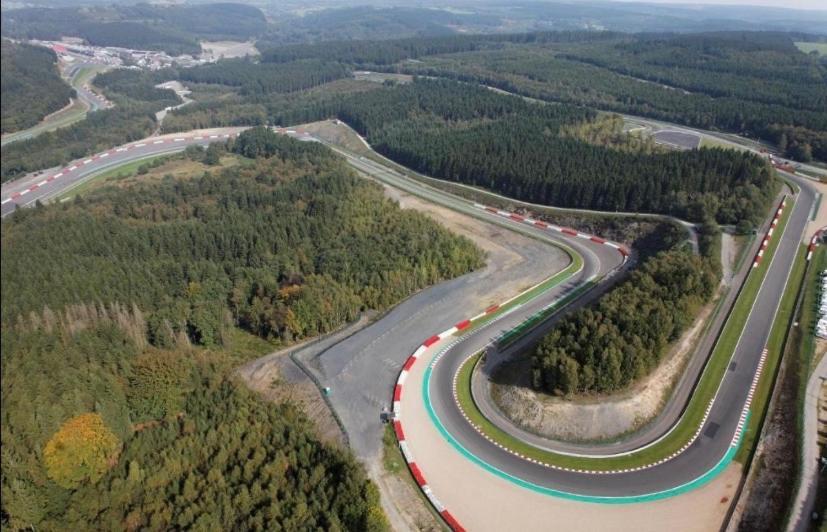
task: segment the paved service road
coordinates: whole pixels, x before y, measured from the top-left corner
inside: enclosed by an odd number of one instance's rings
[[[810,529],[811,523],[810,515],[814,508],[815,499],[818,481],[818,473],[821,467],[820,460],[820,449],[818,444],[819,406],[819,399],[822,387],[827,379],[827,355],[821,359],[811,376],[806,389],[804,409],[804,415],[802,445],[802,455],[803,459],[801,479],[793,504],[788,528],[788,532],[805,532]]]

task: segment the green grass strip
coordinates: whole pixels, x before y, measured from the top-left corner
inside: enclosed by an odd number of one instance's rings
[[[562,307],[577,298],[582,294],[596,285],[598,281],[592,280],[578,287],[567,295],[546,308],[534,314],[510,330],[501,335],[498,340],[498,347],[501,349],[510,345],[522,335],[536,326],[558,311]]]
[[[702,486],[710,481],[723,471],[731,462],[740,447],[743,438],[739,438],[736,446],[729,446],[727,451],[717,464],[703,474],[688,482],[668,489],[650,493],[627,496],[598,496],[573,493],[538,485],[507,473],[489,464],[466,449],[448,432],[436,414],[431,403],[429,386],[432,370],[432,366],[428,364],[423,381],[422,391],[429,417],[435,425],[442,436],[459,452],[467,459],[489,472],[514,484],[538,493],[576,501],[607,504],[625,504],[647,502],[673,497],[687,492]],[[751,416],[748,412],[748,423]],[[465,364],[473,368],[473,364]]]
[[[745,425],[744,445],[734,459],[743,464],[750,456],[765,416],[768,404],[772,391],[791,322],[800,285],[803,280],[806,263],[807,246],[800,246],[789,277],[786,288],[775,317],[766,347],[768,351],[764,369],[754,395],[752,410],[756,413],[749,423]]]
[[[620,456],[604,457],[588,457],[572,456],[543,450],[516,438],[492,423],[481,413],[472,399],[461,405],[469,418],[491,439],[513,451],[542,462],[575,469],[598,470],[613,470],[645,466],[671,455],[682,447],[694,435],[707,407],[717,391],[748,318],[793,208],[793,198],[788,198],[787,205],[761,262],[759,266],[751,271],[731,312],[687,407],[676,427],[657,443],[641,450]],[[470,396],[471,381],[469,372],[458,376],[458,393],[467,388]],[[764,406],[756,402],[754,408]]]
[[[459,336],[464,335],[487,323],[494,318],[502,314],[535,298],[560,284],[582,269],[583,265],[583,260],[581,256],[572,249],[562,244],[552,244],[561,248],[570,257],[571,261],[568,266],[556,274],[548,278],[509,301],[500,306],[496,311],[482,316],[472,322],[470,326],[455,333],[455,336]]]
[[[56,197],[56,201],[63,201],[78,195],[90,192],[93,189],[103,185],[107,181],[114,178],[129,177],[136,175],[139,168],[146,164],[152,163],[159,159],[169,157],[177,153],[172,152],[157,154],[152,154],[111,167],[102,169],[98,172],[90,174],[86,176],[74,186],[66,190]]]

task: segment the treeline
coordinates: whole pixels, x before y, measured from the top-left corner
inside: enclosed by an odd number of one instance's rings
[[[687,56],[704,55],[690,47],[651,43],[646,54],[638,53],[634,43],[612,50],[611,45],[596,45],[585,43],[557,47],[526,46],[422,59],[422,64],[406,63],[394,67],[402,72],[450,78],[489,85],[505,90],[545,100],[582,105],[679,123],[699,128],[730,131],[776,143],[786,155],[802,160],[827,157],[827,114],[819,104],[824,98],[824,66],[801,52],[731,50],[711,64],[710,70],[703,70]],[[638,65],[636,57],[641,55],[663,62],[665,66]],[[668,66],[671,51],[685,68]],[[604,65],[597,51],[618,58]],[[768,80],[769,73],[774,67],[778,71]],[[639,66],[625,69],[623,62]],[[724,40],[717,45],[725,48],[729,41]],[[651,49],[663,49],[664,57]],[[731,72],[720,71],[723,67],[730,68]],[[784,76],[792,70],[790,78]]]
[[[345,98],[337,115],[367,137],[375,149],[400,163],[433,176],[488,188],[518,199],[564,207],[672,214],[696,221],[715,219],[720,223],[736,223],[741,220],[758,221],[775,191],[773,173],[763,160],[751,155],[718,149],[655,153],[616,150],[558,134],[562,126],[593,119],[595,112],[578,107],[537,105],[481,88],[457,83],[419,80],[412,84]]]
[[[136,341],[135,330],[142,324],[140,312],[114,306],[76,305],[59,313],[33,313],[16,327],[4,324],[2,339],[2,494],[3,527],[10,529],[166,529],[387,530],[376,488],[348,452],[323,444],[315,437],[309,421],[290,404],[267,404],[229,377],[230,365],[244,360],[236,355],[241,345],[209,350],[179,346],[173,349],[146,348]]]
[[[743,34],[743,41],[726,34],[703,34],[673,38],[642,38],[621,42],[579,45],[563,51],[562,57],[591,63],[610,70],[693,92],[700,92],[715,97],[731,97],[800,109],[819,111],[827,108],[827,69],[820,67],[815,59],[799,51],[789,39],[769,39],[773,34]]]
[[[570,31],[566,32],[538,32],[515,34],[453,35],[438,37],[419,37],[381,41],[342,41],[282,46],[268,50],[262,51],[262,62],[284,63],[304,59],[318,59],[365,66],[374,65],[391,65],[400,61],[438,54],[465,52],[489,48],[499,48],[508,43],[528,43],[577,42],[609,39],[617,35],[609,32]]]
[[[282,64],[260,64],[247,60],[224,60],[216,63],[189,68],[178,69],[174,72],[162,73],[165,77],[186,82],[217,84],[240,88],[241,95],[253,97],[274,93],[285,93],[306,89],[349,76],[351,71],[340,63],[315,60],[300,61]]]
[[[718,283],[714,261],[683,250],[668,250],[648,259],[621,284],[590,307],[578,310],[562,319],[538,345],[532,355],[532,370],[531,381],[534,388],[553,394],[604,393],[622,389],[655,369],[673,340],[677,340],[693,319],[699,308],[711,298]]]
[[[75,95],[75,91],[61,79],[56,66],[57,58],[54,52],[46,48],[14,43],[3,39],[0,84],[0,106],[2,118],[2,133],[17,131],[34,126],[46,116],[64,107]]]
[[[249,125],[282,124],[299,124],[335,116],[340,98],[346,95],[376,91],[383,89],[380,84],[345,78],[337,80],[304,90],[286,93],[277,93],[259,94],[254,97],[237,95],[225,92],[210,96],[169,113],[164,120],[163,128],[164,132],[185,131],[197,128]]]
[[[218,346],[234,323],[267,339],[287,341],[327,331],[356,316],[364,308],[384,309],[419,288],[465,273],[481,264],[482,257],[468,240],[458,239],[420,215],[400,210],[382,197],[381,191],[357,179],[322,145],[294,141],[255,129],[241,135],[234,148],[246,153],[273,157],[220,174],[183,182],[166,182],[132,191],[112,190],[99,192],[91,206],[65,207],[65,212],[37,214],[21,211],[4,237],[4,245],[16,249],[25,239],[28,252],[3,253],[3,282],[16,288],[2,291],[3,321],[14,319],[15,314],[41,309],[44,304],[54,309],[79,301],[128,301],[151,313],[148,328],[154,345],[167,346],[182,330],[194,343]],[[26,283],[12,283],[12,279],[27,279]]]
[[[67,127],[41,134],[34,138],[13,143],[4,147],[2,161],[0,165],[0,177],[4,182],[29,172],[66,164],[71,161],[108,148],[149,136],[156,129],[155,113],[165,107],[181,103],[173,91],[154,88],[155,80],[150,74],[137,71],[117,70],[98,75],[95,80],[96,84],[102,87],[107,98],[116,103],[115,107],[91,113],[83,120]]]
[[[827,119],[827,68],[816,59],[798,50],[789,37],[772,34],[704,34],[668,39],[641,39],[629,42],[580,46],[564,53],[563,57],[589,63],[612,71],[716,98],[731,98],[813,113],[820,116],[820,122],[792,117],[783,123],[777,120],[747,125],[747,132],[772,140],[786,156],[805,161],[814,158],[827,159],[827,131],[819,128]]]
[[[233,381],[232,368],[285,342],[333,329],[356,317],[362,308],[385,308],[425,285],[466,272],[482,263],[482,255],[468,240],[454,236],[421,214],[404,211],[385,197],[378,186],[359,179],[329,149],[253,129],[227,148],[269,157],[247,161],[216,175],[100,189],[87,199],[17,212],[2,223],[2,398],[2,511],[4,528],[148,529],[387,530],[376,489],[351,455],[318,442],[308,421],[291,405],[264,404]],[[236,325],[272,342],[265,342],[238,330]]]
[[[59,40],[63,36],[79,37],[93,45],[165,51],[171,55],[198,54],[202,51],[198,39],[229,40],[248,39],[264,33],[267,27],[266,19],[258,8],[241,4],[227,3],[201,5],[158,6],[147,4],[87,7],[49,8],[27,8],[2,11],[3,35],[21,39]]]
[[[286,17],[273,21],[273,27],[257,42],[257,46],[268,48],[281,45],[311,42],[396,39],[412,37],[433,37],[458,34],[466,30],[493,29],[501,24],[501,18],[478,12],[453,12],[423,7],[398,7],[357,6],[353,7],[335,7],[306,13],[296,17]]]
[[[4,147],[0,175],[4,181],[25,173],[63,164],[98,151],[149,136],[158,127],[154,114],[165,107],[177,105],[180,101],[173,91],[154,87],[159,83],[173,79],[181,79],[195,86],[207,86],[221,89],[216,99],[193,103],[165,117],[165,131],[177,131],[208,127],[286,123],[285,120],[305,121],[320,116],[328,116],[332,108],[327,102],[337,94],[379,89],[379,85],[361,83],[348,79],[349,69],[339,64],[311,60],[282,65],[259,65],[242,61],[229,61],[188,69],[167,69],[156,72],[120,69],[98,75],[94,81],[116,107],[94,113],[75,125]]]

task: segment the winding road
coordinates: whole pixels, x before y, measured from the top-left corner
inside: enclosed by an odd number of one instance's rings
[[[457,454],[454,459],[472,462],[478,475],[494,475],[534,492],[590,501],[641,500],[679,491],[714,471],[735,454],[756,375],[763,361],[764,348],[804,231],[817,198],[816,190],[805,178],[785,175],[801,188],[793,201],[788,201],[789,217],[784,234],[775,234],[779,244],[717,394],[697,438],[677,456],[638,470],[597,474],[552,467],[518,456],[484,438],[466,419],[454,398],[455,375],[464,361],[490,344],[493,339],[536,313],[551,306],[589,281],[607,282],[629,263],[623,253],[600,239],[540,223],[508,213],[493,211],[408,177],[391,168],[342,149],[334,148],[357,170],[387,184],[446,207],[561,247],[569,253],[570,261],[545,290],[526,301],[497,314],[464,333],[469,323],[446,323],[447,335],[431,336],[438,331],[422,330],[422,338],[429,338],[418,351],[416,370],[406,363],[404,389],[397,388],[394,408],[406,428],[402,439],[407,457],[429,456],[434,447],[433,435],[446,441]],[[109,150],[58,169],[20,179],[2,186],[2,217],[9,215],[15,208],[53,199],[102,171],[138,159],[179,151],[190,145],[204,145],[236,135],[245,128],[228,128],[155,137]],[[636,439],[634,444],[611,449],[612,454],[629,452],[647,444]],[[539,338],[548,328],[543,327],[530,331],[524,343]],[[485,309],[469,308],[467,314],[485,317]],[[440,510],[437,494],[427,489],[426,493]],[[672,422],[659,425],[665,431],[678,420],[679,408]],[[436,468],[421,465],[428,474],[439,474]],[[606,450],[587,450],[585,454],[602,455]],[[646,435],[650,443],[665,433]],[[284,132],[307,139],[300,132]],[[397,343],[398,349],[406,349],[406,343]],[[573,452],[562,448],[557,452]]]
[[[737,431],[743,423],[742,411],[760,363],[769,332],[789,274],[814,197],[803,192],[796,203],[734,354],[717,397],[701,430],[701,435],[684,452],[665,462],[637,471],[628,471],[600,475],[555,469],[516,456],[484,438],[468,423],[454,398],[454,377],[462,362],[485,347],[491,339],[490,332],[480,329],[442,353],[434,367],[428,391],[436,415],[459,444],[472,454],[499,470],[542,488],[579,495],[622,497],[656,494],[693,482],[715,468],[738,444]],[[612,454],[633,451],[647,444],[636,441],[632,446],[617,445],[610,448]],[[587,454],[593,456],[605,455],[608,451],[591,449]],[[652,442],[664,435],[653,434]]]

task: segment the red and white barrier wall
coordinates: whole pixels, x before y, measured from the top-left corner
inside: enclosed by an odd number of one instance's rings
[[[597,236],[575,230],[570,228],[558,226],[552,224],[514,213],[475,203],[474,206],[495,215],[542,229],[563,234],[568,236],[586,239],[599,244],[603,244],[617,249],[622,255],[625,261],[629,254],[629,250],[623,245],[608,241]]]
[[[498,312],[501,308],[522,295],[521,293],[501,303],[492,305],[477,315],[459,322],[450,328],[425,340],[406,360],[398,376],[393,392],[393,428],[401,450],[412,476],[432,505],[452,530],[456,532],[460,532],[465,530],[455,517],[447,510],[431,489],[416,462],[407,443],[402,421],[401,400],[406,380],[411,369],[418,359],[430,348],[442,340],[451,336],[472,326],[475,322]],[[617,250],[623,257],[624,263],[629,254],[628,249],[623,246],[592,235],[578,232],[572,229],[557,227],[541,221],[475,204],[479,208],[483,209],[497,215],[544,229],[555,231],[571,236],[588,239],[596,243],[607,245]],[[530,286],[526,292],[535,288]]]
[[[806,259],[809,262],[812,258],[814,252],[819,243],[819,239],[821,235],[827,228],[822,228],[817,231],[812,237],[809,242],[808,247]]]
[[[393,428],[401,450],[410,471],[417,484],[435,509],[454,532],[461,532],[465,530],[454,516],[449,512],[432,491],[417,464],[407,444],[401,418],[401,400],[403,388],[409,372],[416,360],[432,346],[441,340],[470,325],[471,320],[466,320],[439,334],[426,339],[413,353],[406,361],[397,379],[393,394],[393,411],[394,415]]]
[[[760,264],[767,249],[770,241],[783,213],[783,210],[786,205],[786,195],[782,200],[774,216],[770,226],[762,241],[761,245],[754,259],[752,268],[757,268]]]
[[[147,143],[136,143],[130,145],[114,149],[104,152],[74,163],[24,190],[15,193],[0,202],[0,205],[4,205],[9,202],[14,201],[48,183],[61,178],[83,166],[87,165],[97,160],[106,158],[116,153],[120,153],[147,146]],[[238,132],[234,134],[208,135],[179,137],[154,140],[151,144],[156,145],[168,143],[172,144],[190,140],[217,139],[227,139],[232,136],[238,136]]]

